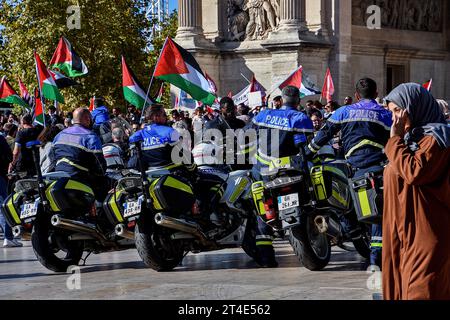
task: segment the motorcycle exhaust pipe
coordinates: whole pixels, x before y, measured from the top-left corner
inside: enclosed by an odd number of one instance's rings
[[[126,227],[122,224],[118,224],[115,228],[115,234],[120,237],[131,240],[134,240],[135,238],[134,233],[126,229]]]
[[[203,241],[207,241],[206,236],[202,232],[198,224],[180,219],[169,217],[161,213],[155,214],[155,221],[158,225],[177,230],[183,232],[195,235],[198,238]]]
[[[12,228],[12,231],[14,238],[22,237],[23,240],[27,240],[27,241],[31,240],[31,233],[27,232],[24,232],[24,228],[21,226],[16,226]]]
[[[318,231],[322,234],[327,232],[328,228],[328,225],[324,216],[319,215],[315,217],[314,222]]]
[[[107,241],[107,239],[101,234],[97,230],[95,225],[67,219],[63,218],[59,215],[53,215],[51,219],[51,224],[55,227],[67,230],[83,233],[90,235],[101,241]]]
[[[316,224],[317,229],[321,234],[325,233],[335,241],[337,241],[342,235],[342,230],[341,226],[332,219],[328,219],[323,216],[319,215],[314,220],[315,226]]]

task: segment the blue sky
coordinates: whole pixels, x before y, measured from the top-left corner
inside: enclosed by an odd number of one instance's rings
[[[169,11],[173,11],[174,9],[178,9],[178,0],[169,0]]]

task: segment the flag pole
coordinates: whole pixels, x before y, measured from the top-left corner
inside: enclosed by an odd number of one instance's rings
[[[45,118],[45,99],[43,95],[42,90],[40,83],[39,71],[37,63],[36,54],[37,54],[35,48],[34,50],[34,54],[36,69],[37,78],[38,82],[39,94],[41,99],[43,118],[43,124],[44,128],[46,127]]]
[[[155,72],[161,58],[163,50],[165,47],[169,38],[170,37],[167,37],[160,52],[157,62],[154,69],[147,91],[141,116],[140,123],[142,125],[145,118],[145,113],[147,105],[148,97],[154,78]]]
[[[247,80],[249,79],[242,74],[244,73],[240,73],[243,78],[250,84],[252,82],[249,80]]]

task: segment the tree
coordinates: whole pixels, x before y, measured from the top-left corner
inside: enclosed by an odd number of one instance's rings
[[[151,75],[152,55],[145,52],[146,45],[148,21],[143,10],[149,1],[143,0],[93,0],[66,1],[60,0],[0,0],[0,24],[5,28],[0,30],[0,37],[4,41],[0,42],[0,73],[6,75],[13,83],[19,75],[32,93],[37,83],[33,55],[35,48],[45,63],[49,62],[60,37],[64,35],[71,43],[75,50],[88,66],[89,72],[87,76],[76,79],[83,85],[62,90],[67,104],[62,107],[68,110],[76,107],[89,105],[89,98],[95,95],[105,97],[109,106],[125,106],[122,89],[121,55],[124,55],[139,79],[148,84]],[[67,21],[72,15],[66,12],[69,5],[80,5],[80,29],[68,30]]]

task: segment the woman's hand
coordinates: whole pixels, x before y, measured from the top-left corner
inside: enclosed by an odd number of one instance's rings
[[[399,136],[402,137],[404,136],[406,132],[405,128],[408,118],[408,113],[406,110],[402,110],[399,116],[395,113],[393,113],[393,124],[391,128],[391,135],[390,133],[391,138],[395,136]]]

